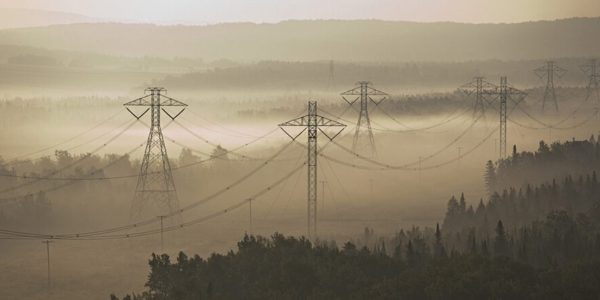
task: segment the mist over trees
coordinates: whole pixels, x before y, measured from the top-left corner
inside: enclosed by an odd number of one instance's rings
[[[575,177],[588,176],[593,172],[600,169],[600,144],[593,135],[587,140],[574,140],[563,142],[554,142],[550,144],[540,140],[538,149],[535,151],[514,151],[510,157],[500,160],[493,166],[489,161],[486,167],[486,186],[489,191],[500,191],[511,188],[522,188],[529,184],[537,184],[555,179],[560,179],[570,175]]]
[[[289,237],[276,233],[269,238],[247,235],[238,243],[237,250],[202,258],[197,255],[189,257],[181,251],[174,261],[166,254],[153,254],[149,262],[150,272],[146,285],[147,290],[139,294],[127,295],[124,299],[410,299],[595,299],[600,292],[597,283],[600,279],[600,185],[596,172],[571,174],[544,182],[546,177],[536,178],[536,184],[529,184],[524,188],[507,187],[500,193],[495,190],[508,184],[513,172],[521,172],[525,164],[529,169],[525,176],[558,176],[568,171],[577,172],[572,159],[586,153],[595,158],[597,143],[593,137],[589,140],[554,143],[550,148],[542,141],[536,154],[514,151],[512,156],[498,162],[498,172],[491,161],[487,163],[485,179],[491,194],[486,202],[482,198],[475,207],[462,194],[458,199],[453,196],[448,202],[446,215],[441,226],[401,230],[392,236],[378,236],[372,228],[366,228],[362,234],[340,246],[334,241],[324,240],[312,242],[304,238]],[[550,161],[559,168],[549,175],[545,165]],[[121,299],[111,294],[111,300]],[[593,164],[584,170],[595,169]]]
[[[600,17],[504,24],[423,23],[369,20],[339,21],[332,20],[286,21],[274,24],[237,23],[196,26],[102,23],[77,15],[47,14],[72,24],[5,29],[17,21],[0,13],[0,251],[7,259],[0,260],[0,287],[7,298],[146,300],[227,299],[598,299],[600,290],[600,143],[597,137],[597,103],[585,88],[591,77],[583,65],[600,52]],[[148,134],[148,114],[131,116],[122,105],[143,95],[148,86],[165,87],[170,96],[189,105],[176,121],[166,106],[162,120],[163,137],[177,195],[177,205],[162,209],[160,200],[135,209],[131,208]],[[318,186],[306,185],[307,154],[304,135],[291,140],[276,125],[306,113],[306,101],[319,100],[318,115],[348,125],[332,144],[326,131],[319,131]],[[483,97],[485,114],[474,113],[475,95],[458,88],[478,75],[493,84],[506,75],[510,86],[526,92],[526,99],[508,100],[507,142],[515,145],[511,156],[493,162],[498,147],[499,97]],[[366,112],[345,102],[339,94],[364,80],[390,95],[381,103],[367,103],[369,131],[373,130],[373,158],[358,149],[345,149],[361,131]],[[544,110],[542,102],[546,80],[533,70],[545,66],[548,59],[567,72],[554,78],[560,111]],[[317,192],[319,239],[306,239],[306,189]],[[142,216],[139,223],[131,217],[137,209]]]

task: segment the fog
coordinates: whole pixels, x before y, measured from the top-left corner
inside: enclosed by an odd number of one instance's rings
[[[393,236],[402,229],[432,228],[446,218],[448,199],[462,195],[474,207],[490,198],[489,183],[485,181],[486,163],[499,161],[500,97],[492,92],[485,96],[484,113],[474,111],[476,95],[464,92],[464,85],[478,75],[499,86],[501,76],[508,76],[509,85],[525,93],[508,101],[507,141],[508,155],[540,149],[540,140],[548,144],[587,139],[598,134],[597,95],[588,93],[589,78],[579,69],[597,49],[597,44],[581,42],[542,53],[539,48],[514,44],[490,53],[486,45],[471,49],[462,42],[454,42],[442,57],[436,45],[425,41],[430,28],[418,29],[410,55],[363,48],[335,55],[317,45],[305,53],[265,33],[250,32],[279,47],[266,54],[255,44],[247,50],[233,49],[244,37],[237,29],[178,27],[161,28],[159,32],[176,32],[171,41],[196,36],[219,40],[221,44],[203,47],[202,38],[133,55],[139,45],[107,46],[94,51],[88,40],[96,32],[122,39],[155,29],[122,24],[124,32],[86,24],[42,27],[19,30],[0,30],[0,244],[0,286],[6,299],[108,299],[110,294],[122,295],[144,291],[151,253],[166,253],[174,257],[181,251],[206,257],[234,249],[244,234],[269,236],[276,232],[294,236],[307,235],[307,133],[293,140],[277,125],[307,114],[307,101],[318,101],[318,115],[347,125],[333,141],[330,127],[318,133],[317,176],[318,239],[322,241],[359,241],[365,228],[372,228],[381,237]],[[179,107],[163,106],[161,125],[181,214],[153,202],[138,211],[132,206],[151,122],[145,107],[124,107],[125,103],[146,95],[146,87],[165,87],[165,95],[188,105],[179,116]],[[361,79],[373,82],[371,86],[388,94],[368,106],[376,153],[352,148],[361,102],[349,105],[339,94],[354,88]],[[546,82],[532,72],[549,58],[568,71],[556,81],[558,112],[551,101],[542,106]],[[541,33],[560,27],[566,32],[585,27],[585,33],[598,31],[598,19],[535,23]],[[530,177],[515,175],[503,188],[540,184],[571,172],[556,164],[553,174]],[[500,37],[507,28],[490,25],[439,26],[448,32],[494,31]],[[315,30],[309,23],[277,28],[278,34]],[[68,40],[69,31],[75,36],[73,44],[61,40],[43,47],[49,33]],[[47,252],[42,240],[50,240],[51,287],[47,287]],[[323,43],[331,32],[321,36],[308,34],[304,40]],[[158,215],[166,215],[163,226],[170,229],[161,236]],[[518,32],[528,35],[531,24],[517,24]],[[369,143],[365,128],[361,128],[359,140]],[[231,33],[230,40],[219,37],[219,30]],[[391,50],[400,45],[401,39],[386,44]],[[94,233],[61,238],[61,234]],[[401,33],[398,23],[387,30]],[[139,228],[130,224],[151,219]],[[574,176],[591,170],[583,166]],[[191,54],[196,48],[205,58]],[[336,31],[345,32],[344,26],[336,25]],[[344,47],[340,40],[331,49]],[[137,232],[153,231],[135,238]]]

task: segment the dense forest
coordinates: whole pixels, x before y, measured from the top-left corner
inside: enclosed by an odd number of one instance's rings
[[[330,243],[312,243],[306,240],[275,234],[270,239],[259,237],[247,236],[238,243],[238,249],[224,255],[214,254],[205,260],[197,256],[189,257],[181,252],[173,262],[168,255],[153,255],[149,263],[151,271],[146,285],[149,289],[140,295],[126,296],[122,299],[597,299],[600,289],[597,283],[600,279],[599,260],[600,240],[589,246],[586,259],[576,256],[576,250],[572,250],[569,243],[577,238],[568,235],[581,233],[577,227],[565,229],[565,222],[573,221],[568,217],[560,214],[552,216],[543,224],[548,230],[531,231],[531,240],[543,242],[537,250],[524,248],[515,259],[511,254],[513,237],[505,232],[500,221],[489,245],[483,243],[466,252],[446,251],[439,229],[435,234],[434,243],[425,244],[417,240],[396,247],[390,255],[384,246],[370,249],[347,242],[340,248]],[[565,255],[570,252],[569,260],[550,264],[541,268],[529,263],[540,251]],[[553,226],[562,230],[557,234],[547,234]],[[120,299],[113,295],[111,299]]]
[[[561,178],[569,175],[580,178],[600,168],[600,143],[593,134],[588,140],[573,140],[562,143],[556,142],[549,145],[545,141],[540,141],[538,149],[532,152],[528,151],[518,152],[517,146],[513,146],[513,152],[510,157],[500,160],[494,164],[490,160],[486,166],[485,177],[486,187],[490,194],[512,187],[521,189],[529,184],[536,184]]]
[[[198,256],[189,257],[181,251],[173,262],[167,254],[153,254],[149,262],[150,269],[145,292],[126,296],[122,299],[596,299],[600,293],[600,197],[600,185],[595,170],[579,174],[580,169],[573,168],[573,173],[522,187],[510,187],[497,192],[493,189],[487,201],[481,200],[475,209],[464,197],[449,199],[446,215],[441,226],[400,230],[393,236],[378,236],[373,229],[366,227],[363,234],[339,247],[335,241],[324,240],[312,242],[304,238],[287,237],[277,233],[269,238],[246,235],[238,244],[237,250],[222,254],[213,254],[205,259]],[[553,144],[552,148],[541,142],[539,151],[531,155],[514,152],[512,157],[498,161],[498,171],[489,162],[487,178],[489,186],[492,166],[496,181],[503,182],[526,163],[533,173],[547,171],[541,167],[550,160],[560,165],[559,174],[566,171],[580,151],[595,153],[596,141],[593,137],[587,141],[573,141]],[[112,300],[121,298],[111,294]],[[591,164],[585,171],[595,168]]]

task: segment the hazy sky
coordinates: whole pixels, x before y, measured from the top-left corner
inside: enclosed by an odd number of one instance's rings
[[[533,20],[564,18],[579,16],[600,16],[600,0],[0,0],[0,8],[27,8],[71,12],[106,19],[155,22],[162,23],[211,23],[235,21],[272,22],[289,19],[371,19],[427,21],[486,22],[517,22]]]

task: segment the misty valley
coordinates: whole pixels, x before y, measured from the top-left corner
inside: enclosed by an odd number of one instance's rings
[[[99,299],[124,300],[211,299],[599,299],[600,290],[600,101],[599,18],[580,18],[506,24],[432,23],[367,20],[287,21],[273,24],[233,23],[171,26],[110,22],[78,22],[72,22],[0,29],[0,284],[0,299]]]

